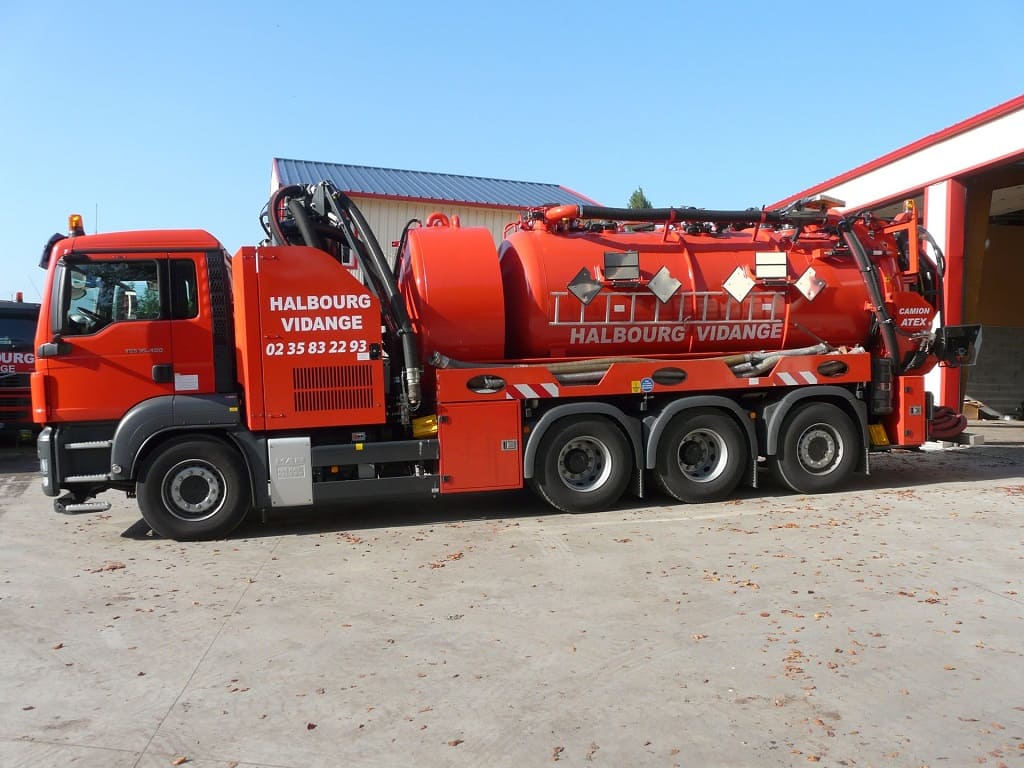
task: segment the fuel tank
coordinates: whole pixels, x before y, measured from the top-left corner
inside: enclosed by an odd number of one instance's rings
[[[435,351],[466,361],[557,357],[562,358],[658,354],[707,354],[805,347],[824,341],[835,347],[863,344],[869,339],[873,321],[865,285],[853,257],[833,235],[812,231],[794,239],[791,233],[766,229],[690,234],[664,226],[636,232],[613,226],[603,229],[590,227],[584,230],[552,231],[545,227],[521,227],[507,235],[497,252],[486,229],[435,227],[410,230],[400,278],[401,289],[417,325],[425,356]],[[892,239],[867,240],[863,243],[890,288],[897,273],[897,249]]]

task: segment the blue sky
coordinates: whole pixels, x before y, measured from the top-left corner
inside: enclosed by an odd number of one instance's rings
[[[98,229],[205,228],[232,250],[261,238],[257,216],[268,195],[271,159],[275,156],[560,183],[609,205],[623,205],[639,184],[654,204],[739,208],[770,203],[1024,92],[1024,4],[1017,0],[860,3],[669,2],[445,3],[281,1],[28,3],[0,0],[0,144],[4,154],[0,196],[0,299],[20,290],[35,300],[45,275],[35,264],[49,234],[65,230],[67,213],[82,212],[89,232]]]

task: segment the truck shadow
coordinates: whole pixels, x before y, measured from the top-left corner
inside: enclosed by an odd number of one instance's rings
[[[8,474],[34,472],[38,470],[39,465],[35,450],[34,437],[23,437],[13,433],[0,431],[0,474]]]
[[[449,524],[473,521],[492,521],[528,518],[542,519],[562,515],[526,490],[448,496],[434,500],[392,500],[277,512],[271,511],[263,521],[260,514],[252,514],[230,539],[312,535],[342,531],[362,531],[383,528]],[[997,444],[965,449],[941,451],[899,451],[871,455],[872,475],[857,474],[839,493],[879,492],[928,486],[937,483],[972,483],[1009,482],[1024,487],[1024,442],[1002,442]],[[780,485],[764,470],[759,473],[759,487],[739,489],[732,498],[745,501],[799,499],[803,505],[817,497],[795,494]],[[606,516],[653,508],[672,508],[681,504],[650,486],[647,499],[639,499],[628,495],[612,510],[593,514]],[[144,538],[152,535],[143,521],[139,520],[121,535],[130,538]]]

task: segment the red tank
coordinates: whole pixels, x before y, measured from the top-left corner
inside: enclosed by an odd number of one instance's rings
[[[691,234],[669,225],[638,232],[612,226],[604,230],[563,228],[533,221],[508,234],[497,255],[485,229],[434,227],[410,230],[400,284],[420,335],[424,356],[436,351],[464,361],[507,359],[600,357],[657,354],[704,354],[806,347],[823,341],[835,347],[867,343],[873,319],[864,282],[851,253],[839,249],[840,240],[811,226],[793,242],[793,232],[765,228]],[[899,290],[896,245],[890,236],[862,231],[859,237],[882,275],[887,295]]]

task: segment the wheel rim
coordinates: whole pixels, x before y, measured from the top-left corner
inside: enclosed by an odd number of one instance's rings
[[[167,473],[163,488],[163,499],[166,508],[171,515],[180,520],[188,522],[196,522],[208,519],[217,513],[225,503],[225,482],[223,474],[213,465],[205,461],[189,460],[177,464]]]
[[[801,466],[808,472],[815,475],[826,475],[834,471],[842,461],[845,451],[842,438],[838,432],[827,424],[819,423],[810,426],[802,432],[797,442],[797,453]]]
[[[559,452],[557,463],[559,476],[562,482],[572,490],[580,492],[590,492],[603,486],[612,473],[612,460],[610,450],[604,442],[592,436],[585,435],[574,438],[566,443]]]
[[[695,429],[686,434],[680,442],[676,456],[679,469],[688,480],[699,483],[711,482],[718,478],[725,470],[729,461],[729,451],[725,440],[716,432],[705,429]]]

